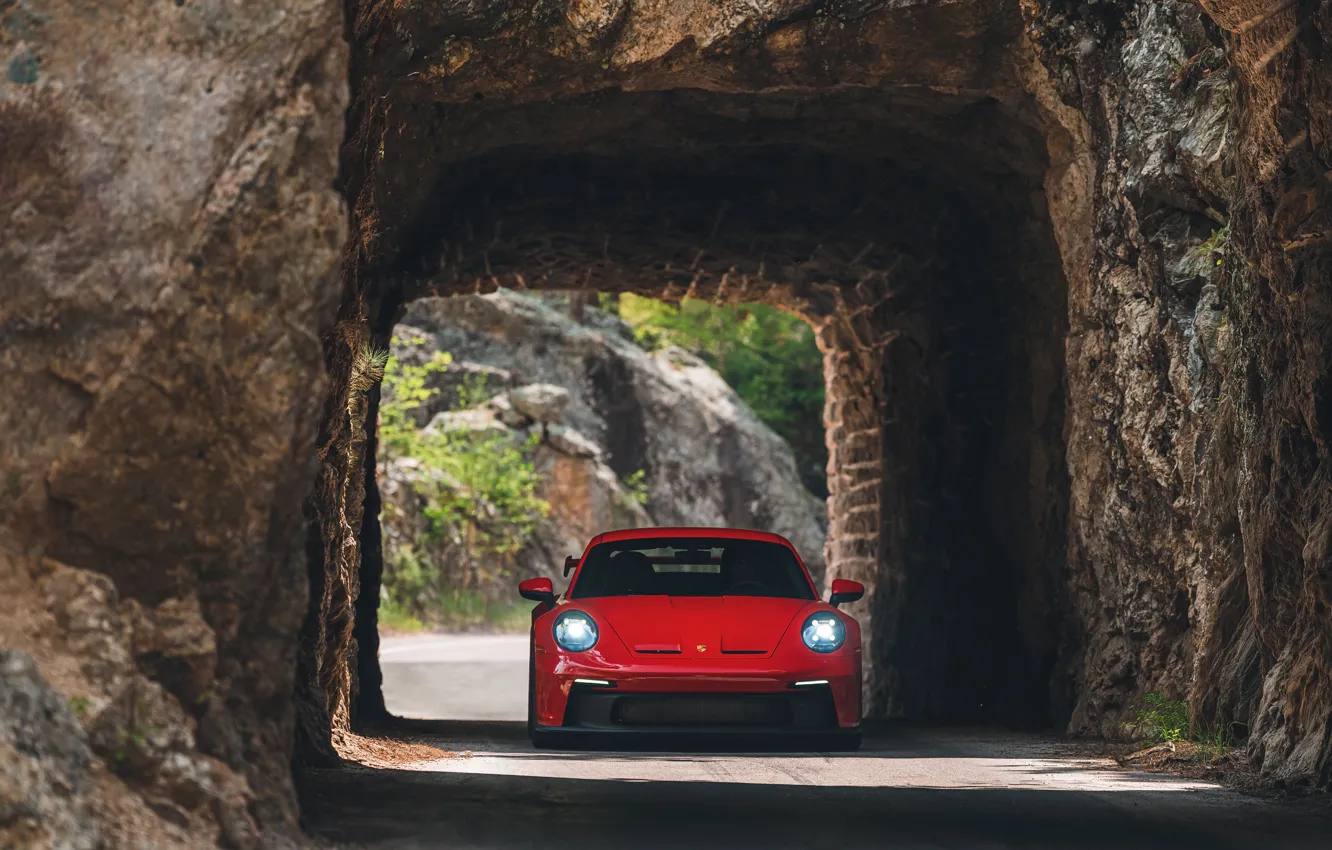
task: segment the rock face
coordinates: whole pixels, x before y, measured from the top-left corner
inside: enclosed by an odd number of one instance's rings
[[[539,440],[532,457],[552,513],[540,522],[530,545],[516,555],[511,573],[482,582],[486,595],[510,601],[514,578],[542,575],[561,580],[564,557],[580,553],[591,537],[607,529],[653,525],[712,525],[759,528],[786,535],[803,555],[817,581],[822,582],[826,508],[801,485],[790,448],[759,420],[712,369],[678,349],[652,356],[633,342],[631,330],[612,315],[589,309],[578,323],[553,301],[505,291],[490,295],[421,300],[412,305],[395,334],[430,342],[395,349],[406,362],[424,361],[440,350],[453,356],[449,369],[434,378],[439,392],[422,413],[431,428],[484,429],[508,431],[516,442]],[[424,538],[418,497],[406,492],[421,473],[413,463],[400,461],[380,470],[385,512],[386,558],[391,562],[394,548]],[[457,387],[480,375],[501,376],[507,385],[486,381],[492,399],[472,410],[446,411],[457,398]],[[474,583],[459,572],[460,554],[443,544],[438,552],[416,545],[416,555],[432,557],[457,584]],[[639,479],[645,503],[640,505],[626,480]]]
[[[214,635],[191,605],[175,598],[149,610],[133,599],[122,600],[108,576],[43,559],[39,580],[25,584],[25,576],[0,571],[7,600],[40,600],[40,615],[22,617],[5,632],[6,642],[37,632],[44,636],[32,645],[69,694],[58,692],[41,677],[33,658],[19,649],[0,653],[0,704],[10,725],[0,731],[0,750],[11,746],[14,772],[5,781],[8,794],[0,825],[33,842],[41,834],[52,847],[122,847],[127,840],[152,842],[157,846],[257,846],[260,830],[249,808],[256,800],[247,780],[223,761],[202,752],[200,738],[218,718],[213,696],[199,693],[197,683],[216,665]]]
[[[43,847],[91,850],[100,846],[100,831],[89,806],[91,756],[85,735],[64,697],[42,679],[31,657],[19,650],[0,651],[0,842],[6,847]]]
[[[38,650],[45,639],[101,666],[86,673],[103,693],[132,661],[127,642],[115,653],[103,652],[111,636],[84,613],[108,588],[151,611],[174,599],[159,622],[169,632],[181,611],[207,626],[215,644],[192,640],[179,657],[160,652],[143,666],[203,701],[190,706],[198,748],[254,783],[253,814],[277,836],[297,829],[290,774],[295,637],[307,605],[301,503],[307,492],[322,384],[321,334],[331,324],[340,247],[346,232],[344,205],[333,187],[347,95],[347,63],[340,4],[326,0],[138,4],[109,10],[75,2],[22,0],[0,4],[0,395],[0,574],[26,587],[42,573],[41,556],[57,559],[87,575],[87,585],[55,619],[47,619],[42,595],[26,593],[40,619],[16,618],[6,646],[32,651],[44,676],[59,659]],[[107,810],[140,813],[131,832],[152,844],[157,833],[137,791],[124,791]]]
[[[1329,615],[1328,488],[1327,322],[1329,295],[1327,166],[1332,161],[1326,104],[1309,93],[1326,89],[1332,73],[1313,45],[1329,25],[1328,9],[1307,15],[1286,3],[1210,2],[1114,3],[1107,19],[1076,19],[1055,3],[1042,8],[1033,23],[1034,43],[1065,102],[1081,110],[1088,126],[1081,143],[1090,168],[1083,207],[1086,275],[1069,274],[1068,457],[1072,496],[1069,547],[1071,575],[1086,647],[1076,669],[1079,695],[1071,729],[1111,734],[1137,692],[1157,690],[1188,698],[1197,723],[1247,733],[1253,755],[1271,781],[1327,784],[1332,778],[1332,751],[1327,722],[1332,706],[1332,633]]]

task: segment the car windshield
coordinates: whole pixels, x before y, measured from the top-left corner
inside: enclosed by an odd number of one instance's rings
[[[815,600],[815,593],[792,551],[779,543],[757,540],[725,538],[638,538],[602,543],[592,548],[576,578],[570,594],[571,599],[640,595],[660,595],[701,597],[754,596]]]

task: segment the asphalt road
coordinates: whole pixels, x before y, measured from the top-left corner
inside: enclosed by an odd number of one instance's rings
[[[534,751],[525,739],[521,722],[403,721],[374,733],[394,741],[412,742],[412,758],[392,760],[392,769],[367,767],[312,771],[302,789],[308,829],[328,838],[386,848],[578,848],[839,848],[1170,848],[1319,848],[1332,848],[1332,823],[1325,801],[1284,802],[1243,796],[1205,782],[1127,771],[1052,738],[979,730],[944,730],[888,725],[867,728],[866,745],[859,753],[759,751]],[[386,644],[386,682],[394,676],[394,704],[435,712],[522,713],[523,702],[512,695],[513,652],[501,641],[420,638]],[[498,685],[489,696],[449,694],[449,682]],[[525,687],[525,655],[518,660],[518,683]]]
[[[399,717],[418,719],[477,720],[525,720],[527,679],[528,639],[526,634],[513,635],[430,635],[388,636],[381,641],[380,654],[385,702],[389,711]]]

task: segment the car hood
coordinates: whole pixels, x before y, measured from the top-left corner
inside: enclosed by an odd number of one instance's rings
[[[604,621],[620,638],[631,652],[640,655],[684,655],[688,657],[745,654],[758,655],[771,653],[797,614],[813,600],[741,596],[704,597],[626,596],[584,600],[593,615]]]

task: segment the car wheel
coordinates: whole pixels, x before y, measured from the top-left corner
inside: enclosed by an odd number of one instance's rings
[[[549,732],[534,729],[531,736],[531,741],[535,749],[549,749],[556,746],[556,742]]]
[[[832,749],[838,752],[854,752],[860,750],[862,743],[862,734],[861,730],[857,730],[853,733],[840,736],[834,745]]]

